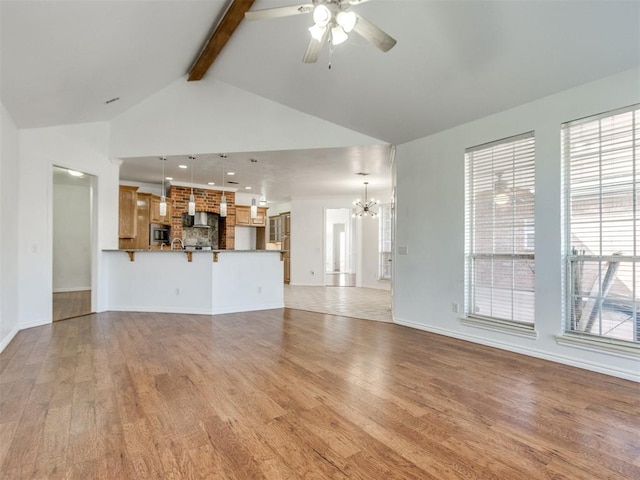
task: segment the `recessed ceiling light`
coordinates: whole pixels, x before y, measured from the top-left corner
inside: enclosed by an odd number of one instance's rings
[[[227,172],[227,176],[228,175],[232,176],[235,175],[235,172],[231,171]]]
[[[208,185],[215,185],[215,182],[208,182]]]
[[[185,165],[182,164],[177,166],[182,169],[187,169],[188,167],[189,166]]]
[[[250,190],[253,188],[250,186],[245,186],[245,190]]]
[[[173,180],[173,177],[171,177],[168,176],[164,178],[169,181]]]
[[[78,171],[72,170],[69,169],[68,172],[69,175],[76,177],[83,177],[84,175],[84,173]]]

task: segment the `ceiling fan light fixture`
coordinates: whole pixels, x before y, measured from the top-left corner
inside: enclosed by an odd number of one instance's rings
[[[313,19],[316,25],[323,27],[327,25],[330,21],[332,17],[332,12],[327,6],[323,4],[319,4],[314,8],[313,13]]]
[[[308,29],[311,34],[312,38],[319,42],[321,42],[327,27],[322,27],[316,24],[312,25],[314,26],[309,27],[309,29]]]
[[[340,44],[344,42],[348,39],[348,36],[341,26],[337,25],[331,29],[331,40],[333,45],[335,46]]]
[[[357,19],[355,12],[350,12],[342,11],[337,14],[336,20],[338,24],[342,27],[345,33],[351,32],[355,26]]]

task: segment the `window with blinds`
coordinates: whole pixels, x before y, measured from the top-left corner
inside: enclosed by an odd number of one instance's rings
[[[564,124],[562,128],[563,153],[565,164],[567,290],[566,331],[603,338],[640,343],[640,252],[639,245],[640,233],[639,210],[640,192],[640,104],[627,108]]]
[[[529,133],[468,149],[465,153],[466,165],[466,297],[465,308],[467,316],[523,324],[533,324],[535,316],[534,293],[535,258],[534,254],[535,146],[534,133]]]
[[[392,241],[392,208],[390,204],[384,204],[379,207],[379,279],[384,280],[390,280],[392,275],[392,256],[391,258],[392,249],[391,245]]]

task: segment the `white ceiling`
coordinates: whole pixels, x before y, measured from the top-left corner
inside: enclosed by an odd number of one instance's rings
[[[236,188],[238,192],[263,196],[270,202],[277,203],[290,201],[292,197],[309,196],[362,195],[365,181],[369,182],[369,189],[376,194],[389,194],[391,189],[390,163],[391,147],[387,145],[367,147],[338,148],[297,151],[293,150],[281,151],[229,153],[225,159],[218,154],[197,155],[193,162],[186,156],[169,156],[165,164],[165,176],[172,177],[174,182],[206,186],[210,182],[215,182],[214,188],[222,186]],[[124,159],[121,169],[121,178],[129,181],[160,183],[162,176],[162,163],[158,157]],[[179,169],[180,164],[187,165],[188,169]],[[222,183],[223,169],[225,173],[225,184]],[[226,175],[229,171],[235,172],[234,176]],[[366,177],[357,173],[368,173]]]
[[[354,34],[333,52],[329,69],[329,50],[326,45],[317,64],[301,63],[312,21],[309,15],[242,23],[203,81],[214,78],[395,145],[419,138],[640,64],[640,1],[580,0],[455,0],[373,0],[352,8],[397,39],[396,47],[384,54]],[[20,128],[108,120],[185,75],[226,7],[226,0],[0,0],[1,100]],[[325,177],[349,178],[352,188],[359,183],[350,165],[360,158],[373,158],[372,170],[388,160],[388,152],[349,149],[331,151],[333,161],[327,162],[325,151],[305,152],[308,163],[323,166],[314,170],[296,170],[288,159],[302,152],[242,153],[238,158],[254,155],[276,170],[276,155],[285,169],[269,173],[275,178],[297,175],[290,187],[310,191],[328,191],[335,186]],[[295,4],[295,0],[256,0],[253,10]],[[123,178],[145,177],[131,159],[122,166]],[[265,194],[286,195],[264,179]],[[121,97],[117,102],[105,106],[106,99]],[[247,182],[259,182],[249,175]]]

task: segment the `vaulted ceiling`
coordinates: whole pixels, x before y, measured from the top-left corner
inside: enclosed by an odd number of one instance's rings
[[[387,53],[381,52],[353,33],[347,42],[332,49],[325,46],[316,64],[301,63],[312,22],[309,14],[253,22],[243,21],[202,81],[216,79],[389,143],[400,144],[587,82],[640,65],[640,1],[442,0],[372,0],[352,8],[397,39],[397,45]],[[185,75],[228,5],[225,0],[102,0],[42,1],[4,0],[0,1],[1,99],[20,128],[108,120]],[[296,4],[295,0],[255,0],[252,10]],[[104,102],[117,96],[121,100],[108,104]]]

